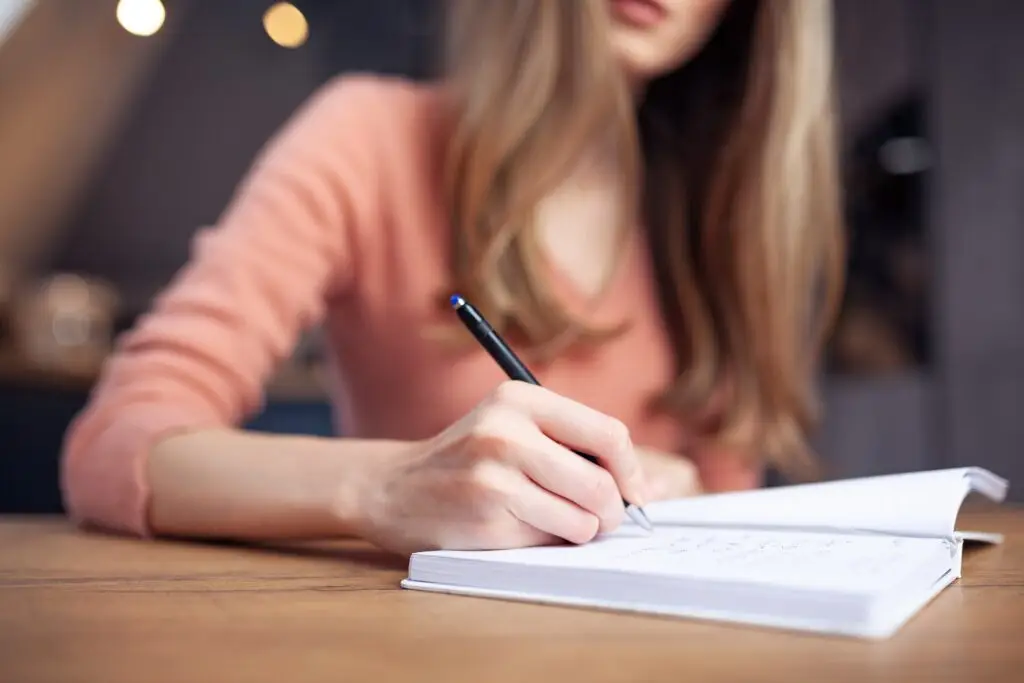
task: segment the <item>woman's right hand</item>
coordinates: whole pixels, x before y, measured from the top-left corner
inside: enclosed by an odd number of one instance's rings
[[[506,381],[470,413],[437,436],[371,462],[360,493],[358,532],[381,547],[404,554],[427,549],[497,549],[549,544],[563,540],[579,544],[617,527],[624,518],[623,498],[643,506],[646,496],[643,474],[627,429],[620,421],[543,388],[525,383]],[[572,452],[570,448],[594,455],[600,467]]]

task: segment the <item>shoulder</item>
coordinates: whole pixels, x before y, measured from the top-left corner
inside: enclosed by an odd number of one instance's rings
[[[368,108],[379,112],[387,110],[405,112],[428,109],[436,105],[444,88],[438,83],[431,81],[415,81],[399,76],[351,72],[334,77],[325,83],[314,93],[311,102],[330,107],[345,107]]]
[[[424,160],[435,160],[443,151],[448,108],[444,85],[432,82],[417,82],[396,76],[351,73],[335,77],[321,86],[303,103],[257,156],[256,167],[273,167],[292,173],[298,171],[323,177],[342,176],[368,180],[399,172],[402,167],[421,168]]]
[[[443,84],[416,82],[398,77],[355,73],[336,77],[319,87],[296,111],[257,157],[246,185],[276,200],[287,197],[306,206],[306,215],[316,217],[342,245],[359,277],[373,269],[387,244],[400,242],[385,233],[389,230],[404,230],[403,237],[431,225],[424,216],[433,213],[441,200],[438,186],[447,138],[448,100]],[[409,214],[410,206],[422,210]]]
[[[351,137],[355,132],[364,143],[378,141],[374,134],[384,134],[388,138],[436,121],[445,114],[445,100],[443,85],[431,82],[418,82],[395,76],[354,73],[336,77],[321,86],[299,109],[293,119],[292,128],[315,134],[323,140]]]

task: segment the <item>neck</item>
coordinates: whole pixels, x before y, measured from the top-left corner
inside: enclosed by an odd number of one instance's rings
[[[620,122],[612,122],[602,134],[596,136],[584,151],[566,179],[563,187],[559,188],[561,194],[567,191],[571,194],[582,191],[586,193],[597,192],[605,194],[610,197],[617,196],[621,198],[625,189],[635,184],[639,179],[625,177],[626,171],[621,165],[622,158],[618,148],[621,143],[621,137],[616,129]],[[628,96],[632,102],[632,110],[634,113],[645,93],[649,80],[639,77],[633,78],[627,73],[622,82],[624,89],[623,94]]]
[[[626,86],[633,100],[634,106],[639,107],[640,103],[643,99],[646,93],[647,88],[649,84],[649,79],[643,77],[638,75],[627,72],[625,75],[625,80]]]

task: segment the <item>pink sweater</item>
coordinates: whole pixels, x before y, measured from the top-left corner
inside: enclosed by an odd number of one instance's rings
[[[76,418],[66,437],[62,476],[66,506],[74,518],[128,533],[147,534],[147,487],[145,461],[152,444],[172,432],[237,425],[261,407],[263,385],[306,327],[322,324],[329,342],[333,406],[346,435],[364,438],[419,439],[440,431],[482,399],[504,376],[479,348],[455,352],[424,340],[418,331],[445,318],[435,302],[446,285],[448,228],[438,186],[444,137],[438,89],[388,78],[349,76],[333,81],[312,98],[263,151],[215,229],[199,234],[192,258],[137,326],[120,340],[86,409]],[[610,292],[593,315],[610,322],[631,319],[630,332],[594,352],[571,354],[535,371],[542,384],[625,421],[637,444],[672,452],[684,449],[685,434],[674,420],[648,412],[646,401],[669,381],[673,371],[672,355],[659,313],[646,251],[638,234]],[[757,478],[726,453],[696,460],[707,489],[752,487]],[[568,278],[557,271],[551,274],[569,305],[579,307],[585,302]]]

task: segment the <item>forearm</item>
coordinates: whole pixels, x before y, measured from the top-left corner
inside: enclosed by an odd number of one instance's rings
[[[172,436],[158,443],[149,454],[147,473],[150,490],[149,527],[155,535],[263,540],[337,537],[352,534],[359,520],[360,493],[369,485],[373,463],[409,445],[402,442],[374,441],[272,435],[230,430],[210,430]]]

